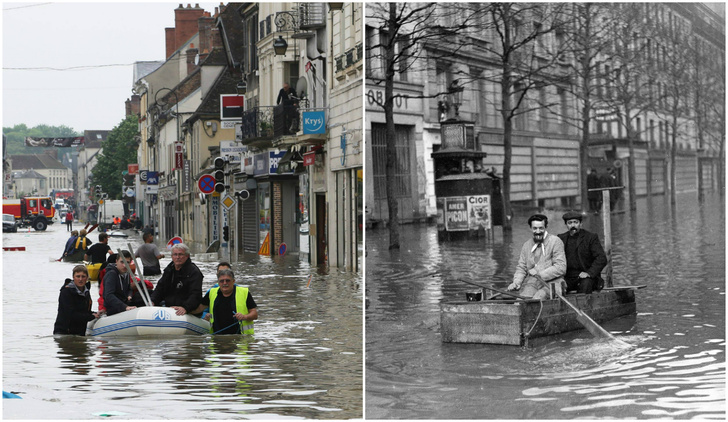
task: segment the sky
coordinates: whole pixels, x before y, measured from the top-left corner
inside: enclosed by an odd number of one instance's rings
[[[125,118],[125,101],[131,97],[133,84],[133,63],[139,61],[161,61],[165,59],[165,27],[174,27],[174,10],[181,3],[195,6],[195,2],[184,1],[160,2],[8,2],[2,1],[2,127],[24,123],[29,127],[44,124],[55,126],[65,125],[81,133],[85,130],[112,130]],[[206,3],[197,3],[212,15],[219,2]],[[66,70],[33,70],[40,67],[47,67]],[[67,69],[80,66],[84,68]]]

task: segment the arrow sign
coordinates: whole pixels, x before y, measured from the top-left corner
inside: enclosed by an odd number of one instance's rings
[[[214,192],[215,180],[214,176],[207,174],[209,175],[203,175],[198,181],[198,187],[201,193],[208,194]]]

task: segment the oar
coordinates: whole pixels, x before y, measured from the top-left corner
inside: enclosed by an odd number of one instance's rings
[[[94,224],[87,232],[87,234],[91,233],[94,229],[98,227],[98,224]]]
[[[576,318],[593,336],[600,338],[606,338],[617,341],[622,341],[617,339],[610,333],[604,329],[585,313],[565,298],[558,289],[555,289],[557,296],[573,310],[576,314]],[[550,289],[547,283],[538,275],[534,277],[545,286]]]
[[[119,250],[117,255],[121,257],[123,262],[126,267],[131,279],[134,283],[140,293],[142,291],[138,281],[137,281],[135,276],[133,272],[131,270],[130,266],[121,250]],[[142,298],[146,306],[152,306],[145,295],[143,294],[142,293]],[[143,282],[140,283],[144,284]]]
[[[503,295],[509,296],[525,300],[532,300],[532,298],[528,298],[517,294],[499,290],[491,287],[489,287],[475,283],[470,282],[460,279],[457,280],[459,281],[468,284],[469,284],[489,290],[499,293]]]
[[[150,305],[147,306],[151,306],[152,302],[149,294],[147,290],[146,285],[143,281],[144,279],[138,263],[134,254],[133,249],[131,243],[127,243],[128,247],[134,261],[138,276],[142,280],[141,285],[142,283],[143,289],[139,291],[141,292],[142,296],[146,296],[147,301]]]

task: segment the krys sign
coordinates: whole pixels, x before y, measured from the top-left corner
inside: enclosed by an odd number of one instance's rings
[[[318,111],[310,111],[302,113],[303,117],[303,134],[323,134],[326,132],[325,117],[325,111],[322,110]]]

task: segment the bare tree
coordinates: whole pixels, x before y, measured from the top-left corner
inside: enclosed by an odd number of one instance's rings
[[[610,36],[614,23],[610,9],[613,5],[606,3],[573,3],[564,9],[561,18],[564,22],[559,38],[561,41],[555,53],[559,54],[560,62],[565,63],[569,74],[573,75],[573,82],[564,86],[574,97],[578,105],[578,112],[562,114],[560,110],[550,111],[559,114],[563,121],[577,128],[581,135],[580,144],[581,190],[580,195],[583,209],[589,201],[586,181],[588,164],[588,148],[590,141],[591,124],[602,104],[599,97],[601,89],[599,76],[607,53],[612,44]]]
[[[399,233],[399,207],[395,189],[395,172],[397,168],[396,136],[394,116],[394,105],[396,100],[406,96],[394,93],[394,83],[397,75],[413,70],[426,72],[430,63],[436,62],[439,57],[451,57],[470,44],[456,34],[467,32],[468,28],[473,28],[476,21],[477,10],[459,7],[451,7],[435,3],[368,3],[367,8],[367,26],[377,29],[379,37],[367,40],[368,73],[367,78],[375,84],[384,86],[384,98],[368,98],[384,110],[386,129],[386,194],[388,210],[389,250],[400,248]],[[456,41],[448,43],[448,48],[444,50],[430,49],[425,57],[423,51],[429,46],[442,44],[444,38]],[[407,98],[435,98],[447,93],[447,91],[436,91],[416,96],[408,95]]]
[[[687,27],[681,27],[671,21],[669,25],[663,25],[655,28],[651,33],[657,35],[651,39],[657,52],[656,59],[652,64],[654,69],[653,74],[659,75],[663,95],[658,98],[659,102],[656,108],[658,115],[663,115],[666,126],[670,133],[670,146],[668,152],[670,163],[669,183],[671,203],[676,204],[676,196],[678,139],[689,136],[688,130],[692,122],[692,108],[694,104],[692,100],[697,94],[693,76],[694,67],[685,59],[694,55],[695,47],[693,40],[689,35]]]
[[[605,85],[603,100],[609,107],[617,112],[617,120],[626,134],[629,152],[628,168],[629,210],[636,210],[636,171],[634,142],[641,135],[637,123],[646,113],[654,108],[653,81],[650,76],[650,59],[647,53],[651,34],[650,27],[643,24],[642,4],[636,3],[620,3],[613,6],[610,10],[612,26],[612,46],[609,50],[609,57],[601,74]],[[658,96],[664,95],[658,92]]]
[[[495,66],[485,79],[498,84],[500,88],[500,103],[496,107],[500,114],[503,122],[503,134],[504,156],[502,175],[503,184],[502,189],[505,215],[503,229],[507,231],[512,229],[511,182],[511,171],[514,121],[517,117],[551,105],[527,101],[529,93],[535,89],[563,81],[554,64],[558,58],[558,54],[552,54],[544,45],[543,41],[549,33],[557,32],[563,23],[558,19],[566,4],[490,3],[487,8],[494,37],[493,42],[483,47]]]

